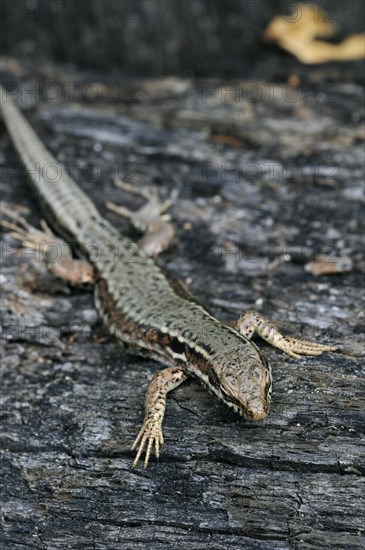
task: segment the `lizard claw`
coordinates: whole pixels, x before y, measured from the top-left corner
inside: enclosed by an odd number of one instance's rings
[[[324,352],[336,351],[337,346],[325,345],[312,342],[300,339],[289,337],[285,337],[286,345],[286,349],[280,348],[293,357],[297,354],[299,358],[301,354],[306,355],[320,355]]]
[[[144,469],[148,466],[149,461],[153,445],[154,445],[156,458],[159,458],[160,446],[162,446],[164,442],[160,419],[149,418],[144,421],[143,425],[132,446],[131,450],[135,450],[138,445],[138,452],[132,465],[132,469],[136,467],[140,459],[142,453],[147,443],[147,447],[144,462]]]

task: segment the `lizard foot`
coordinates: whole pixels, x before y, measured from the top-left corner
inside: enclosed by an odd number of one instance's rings
[[[291,337],[285,337],[280,349],[295,358],[300,358],[301,354],[306,355],[318,356],[325,352],[335,351],[337,348],[337,346],[325,345]]]
[[[162,430],[161,421],[159,418],[146,418],[142,427],[135,440],[132,447],[132,451],[139,445],[138,451],[132,466],[132,469],[136,467],[140,459],[142,453],[147,443],[146,455],[144,461],[144,467],[145,469],[148,465],[152,449],[154,445],[156,458],[159,458],[160,445],[161,447],[164,442]]]

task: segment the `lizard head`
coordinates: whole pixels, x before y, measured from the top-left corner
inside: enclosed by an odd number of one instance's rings
[[[270,404],[272,383],[271,370],[267,360],[253,344],[249,349],[233,351],[221,357],[216,357],[209,366],[207,374],[211,388],[221,401],[222,401],[241,415],[248,419],[256,420],[260,420],[266,417],[268,413]]]

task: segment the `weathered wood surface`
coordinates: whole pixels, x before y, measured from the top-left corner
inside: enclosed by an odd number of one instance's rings
[[[102,102],[41,106],[27,115],[52,152],[73,167],[75,178],[103,212],[105,199],[136,206],[139,201],[116,190],[110,181],[114,171],[138,184],[155,183],[166,198],[174,188],[180,193],[171,211],[179,232],[175,246],[158,261],[189,285],[192,292],[222,318],[234,318],[247,308],[255,307],[292,332],[317,341],[341,343],[342,352],[295,361],[259,342],[273,366],[274,385],[271,415],[261,423],[244,422],[193,381],[179,388],[169,398],[165,426],[165,447],[158,465],[154,459],[148,469],[129,470],[134,456],[129,449],[143,419],[143,395],[149,379],[161,365],[125,354],[98,322],[91,293],[70,288],[47,273],[40,258],[20,251],[10,236],[3,236],[1,283],[4,357],[2,361],[3,491],[3,548],[85,549],[190,548],[251,548],[255,549],[356,548],[364,547],[364,374],[362,328],[363,316],[363,277],[361,224],[363,160],[360,125],[363,116],[361,84],[349,65],[316,69],[296,67],[301,97],[295,102],[284,98],[281,86],[269,97],[267,83],[285,83],[285,68],[272,80],[261,81],[262,97],[256,102],[222,95],[217,82],[214,95],[202,101],[202,82],[176,80],[140,81],[134,100],[115,104],[104,89]],[[1,144],[2,198],[29,207],[31,222],[38,223],[39,211],[2,126]],[[318,278],[305,271],[304,264],[318,252],[352,257],[352,272]],[[48,67],[45,73],[38,69],[37,83],[68,78]],[[133,235],[122,220],[108,213],[109,221]],[[23,67],[23,83],[31,78]]]

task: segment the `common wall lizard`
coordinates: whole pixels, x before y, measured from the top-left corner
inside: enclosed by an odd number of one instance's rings
[[[255,312],[247,312],[232,326],[215,318],[207,309],[194,300],[184,288],[160,269],[151,257],[166,246],[157,240],[163,232],[172,235],[171,226],[160,224],[157,214],[161,211],[154,202],[153,216],[140,216],[138,220],[149,219],[148,223],[140,224],[142,229],[149,229],[150,235],[139,246],[120,234],[109,222],[100,215],[92,202],[45,147],[10,97],[0,87],[2,116],[17,151],[30,176],[29,180],[47,217],[56,231],[68,236],[90,263],[80,260],[74,263],[79,270],[76,276],[71,274],[70,265],[63,267],[60,259],[57,274],[69,279],[92,282],[95,286],[95,305],[106,327],[129,351],[156,359],[168,367],[153,376],[146,394],[144,423],[131,449],[138,449],[133,466],[137,465],[142,453],[146,449],[144,465],[147,466],[153,447],[157,458],[163,443],[162,426],[167,394],[190,376],[195,376],[214,395],[245,418],[259,421],[267,416],[271,398],[272,380],[270,364],[250,339],[255,332],[270,343],[293,357],[299,358],[300,354],[317,355],[337,348],[284,336],[268,321]],[[10,215],[10,221],[3,221],[3,225],[10,227],[17,238],[29,244],[33,241],[44,243],[50,238],[43,232],[36,230],[14,215]],[[121,209],[122,214],[133,217],[127,209]],[[119,252],[115,256],[116,244]]]

